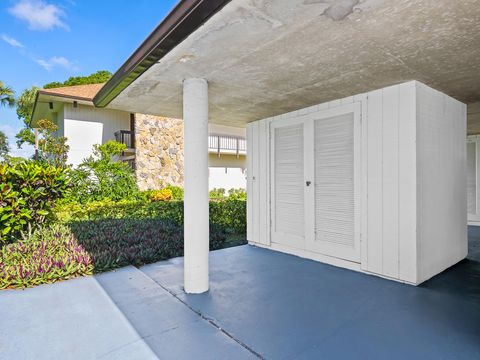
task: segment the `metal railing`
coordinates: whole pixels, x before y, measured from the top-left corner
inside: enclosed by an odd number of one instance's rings
[[[208,140],[209,152],[215,152],[220,155],[221,154],[233,154],[238,156],[246,154],[246,140],[244,137],[228,135],[216,134],[210,134]],[[115,132],[115,140],[126,145],[128,149],[135,149],[134,137],[131,131],[127,130],[120,130]]]
[[[136,170],[136,160],[134,159],[129,159],[127,160],[126,160],[129,166],[134,170]]]
[[[246,139],[243,137],[227,135],[215,134],[210,134],[208,141],[209,147],[209,151],[214,151],[218,154],[227,153],[225,154],[245,155],[246,153]]]
[[[114,133],[116,141],[124,144],[128,147],[126,148],[132,149],[134,148],[133,135],[131,131],[127,130],[119,130]]]

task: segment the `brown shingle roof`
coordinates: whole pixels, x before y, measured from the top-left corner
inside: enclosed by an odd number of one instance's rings
[[[82,100],[92,101],[94,97],[103,86],[105,84],[103,83],[99,84],[82,85],[61,87],[57,88],[43,89],[39,90],[40,93],[47,95],[51,95],[70,98]]]

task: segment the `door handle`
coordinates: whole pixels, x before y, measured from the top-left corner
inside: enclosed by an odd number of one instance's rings
[[[311,185],[311,181],[306,181],[306,186],[310,186]]]

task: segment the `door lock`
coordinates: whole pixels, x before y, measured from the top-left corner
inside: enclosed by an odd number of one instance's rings
[[[310,186],[311,185],[311,181],[306,181],[306,186]]]

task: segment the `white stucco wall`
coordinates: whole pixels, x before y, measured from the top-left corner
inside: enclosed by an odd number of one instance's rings
[[[130,130],[130,113],[116,110],[102,109],[98,109],[88,106],[79,104],[75,109],[72,104],[65,104],[63,115],[63,130],[64,136],[68,138],[68,144],[70,148],[68,155],[68,163],[75,166],[81,163],[81,161],[92,154],[93,145],[105,143],[106,141],[115,139],[114,133],[119,130]]]
[[[465,145],[466,123],[466,105],[418,82],[413,81],[347,98],[341,99],[251,123],[247,127],[248,154],[247,159],[248,224],[247,235],[249,242],[344,267],[412,284],[418,284],[440,272],[464,258],[467,254],[466,217],[466,156]],[[306,114],[322,113],[324,109],[333,109],[352,103],[361,103],[361,149],[354,154],[361,157],[360,207],[361,211],[361,258],[360,263],[338,259],[303,248],[298,249],[281,247],[271,242],[270,225],[271,182],[269,169],[271,156],[269,145],[271,124],[288,119],[297,119]]]
[[[209,167],[209,190],[222,188],[227,191],[231,189],[246,189],[246,172],[242,168],[232,167]]]
[[[231,154],[222,153],[219,155],[210,151],[209,158],[209,189],[222,188],[227,190],[234,188],[246,189],[246,155],[242,154],[238,156]],[[209,134],[222,135],[227,136],[246,137],[246,128],[233,127],[216,124],[209,124]]]

